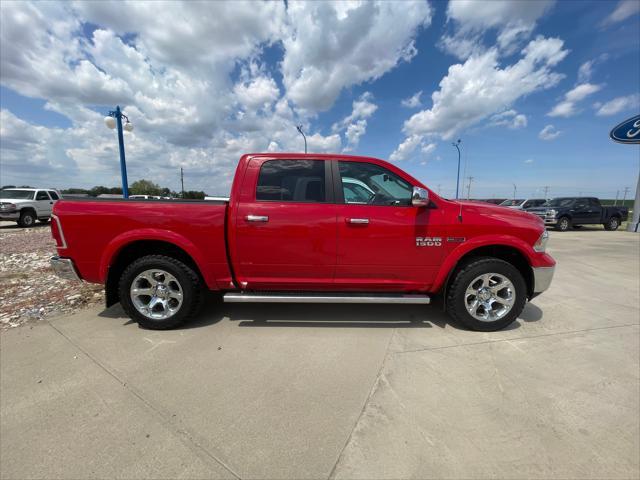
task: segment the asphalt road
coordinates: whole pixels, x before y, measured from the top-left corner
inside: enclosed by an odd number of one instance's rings
[[[75,315],[7,331],[0,336],[0,474],[2,478],[532,478],[638,478],[640,474],[640,341],[640,236],[627,232],[582,231],[552,234],[549,249],[559,263],[553,287],[526,307],[520,319],[505,331],[490,333],[468,332],[451,325],[437,308],[416,306],[209,305],[201,316],[185,328],[166,332],[144,331],[124,317],[119,307],[89,309]]]

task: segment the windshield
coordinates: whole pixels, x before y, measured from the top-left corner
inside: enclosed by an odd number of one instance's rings
[[[551,207],[565,207],[570,205],[574,202],[574,198],[558,198],[547,201],[544,206]]]
[[[523,200],[525,199],[514,199],[512,200],[506,200],[503,202],[499,204],[502,206],[518,206],[525,201]]]
[[[24,190],[0,190],[0,199],[22,199],[33,200],[35,191]]]

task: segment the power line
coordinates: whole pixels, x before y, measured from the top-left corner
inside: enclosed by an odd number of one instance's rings
[[[470,198],[470,194],[471,184],[474,178],[473,176],[470,176],[466,178],[468,178],[469,182],[467,186],[467,200],[471,199]]]

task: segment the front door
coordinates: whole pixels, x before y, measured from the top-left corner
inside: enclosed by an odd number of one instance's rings
[[[592,217],[591,217],[588,199],[580,198],[581,199],[576,199],[570,211],[572,216],[572,222],[576,224],[586,224],[591,223]]]
[[[53,200],[49,196],[46,191],[42,190],[38,190],[36,194],[35,201],[36,210],[38,218],[49,217],[52,212]]]
[[[338,179],[336,197],[341,204],[338,214],[338,252],[335,281],[337,288],[364,291],[415,292],[428,291],[436,275],[442,260],[446,232],[442,211],[433,203],[428,207],[415,207],[411,205],[412,184],[384,167],[373,163],[353,160],[336,162],[335,175]]]
[[[336,224],[337,206],[333,201],[333,193],[330,166],[324,160],[296,160],[288,159],[268,160],[257,158],[251,160],[245,173],[236,215],[232,252],[236,278],[243,288],[251,290],[328,290],[332,288],[337,252],[337,229]]]

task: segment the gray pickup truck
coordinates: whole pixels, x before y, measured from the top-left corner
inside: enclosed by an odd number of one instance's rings
[[[592,224],[602,224],[606,230],[612,231],[617,230],[621,223],[628,219],[628,208],[615,206],[602,206],[598,198],[592,197],[563,197],[550,200],[541,207],[526,210],[538,216],[543,219],[546,225],[552,226],[561,231],[566,231],[572,228]]]

